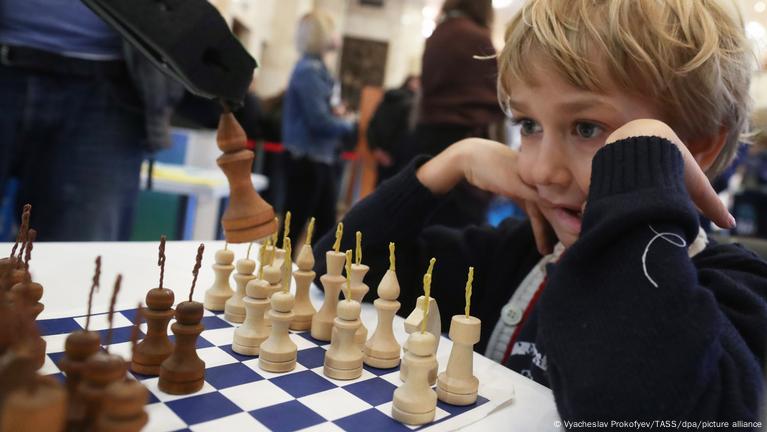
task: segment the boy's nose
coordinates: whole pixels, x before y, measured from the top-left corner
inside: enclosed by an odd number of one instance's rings
[[[534,166],[532,168],[532,177],[536,185],[566,185],[570,182],[572,177],[567,165],[567,158],[560,149],[561,145],[553,141],[544,139],[539,147]]]

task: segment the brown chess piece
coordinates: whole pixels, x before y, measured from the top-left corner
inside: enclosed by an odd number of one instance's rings
[[[29,272],[29,263],[34,241],[36,238],[36,230],[30,229],[27,234],[27,238],[23,268],[24,279],[20,282],[15,284],[11,289],[11,300],[22,310],[29,315],[30,319],[34,322],[39,314],[43,311],[44,305],[39,302],[43,294],[43,286],[33,281]],[[46,342],[38,334],[36,337],[27,339],[26,342],[32,356],[35,369],[41,368],[45,361]]]
[[[10,256],[6,258],[0,259],[0,293],[4,293],[11,289],[12,286],[23,281],[25,277],[26,273],[23,267],[23,262],[24,250],[26,246],[31,212],[31,204],[26,204],[23,209],[19,231]],[[16,250],[21,242],[21,247],[17,256]]]
[[[230,243],[240,243],[256,241],[274,233],[277,229],[277,225],[274,221],[274,211],[271,205],[262,199],[253,187],[251,177],[254,153],[246,148],[246,134],[231,112],[225,112],[221,115],[218,127],[217,140],[218,147],[225,153],[217,159],[217,163],[227,177],[230,187],[230,200],[221,220],[226,239]]]
[[[159,375],[162,362],[168,358],[173,351],[173,344],[169,339],[167,333],[167,326],[174,314],[173,308],[174,294],[172,290],[163,287],[165,255],[165,236],[161,236],[158,265],[161,269],[159,287],[149,290],[145,300],[148,308],[144,312],[144,316],[147,322],[147,335],[136,347],[130,367],[133,372],[145,375]]]
[[[103,405],[99,418],[94,428],[97,432],[138,432],[148,423],[148,414],[143,410],[148,398],[148,391],[144,385],[137,381],[128,379],[124,379],[111,384],[105,389]],[[135,351],[138,329],[142,319],[144,310],[139,303],[137,310],[131,339],[133,351]]]
[[[93,294],[98,289],[101,265],[101,256],[96,258],[96,267],[89,295],[85,329],[76,331],[69,334],[65,342],[65,353],[59,362],[59,367],[66,375],[66,383],[69,399],[67,421],[68,430],[81,430],[85,419],[85,406],[79,392],[79,387],[86,364],[88,358],[100,350],[100,338],[97,332],[89,331],[89,327],[91,315]]]
[[[122,276],[118,274],[110,304],[109,315],[109,330],[106,337],[105,346],[107,347],[105,351],[100,351],[92,355],[87,359],[79,388],[79,392],[85,405],[85,425],[86,429],[95,423],[100,416],[105,398],[106,390],[110,384],[126,380],[127,363],[120,355],[110,354],[108,350],[112,336],[112,323],[117,295],[119,293]]]
[[[67,405],[67,393],[53,377],[42,377],[32,373],[33,384],[18,388],[8,395],[2,407],[2,414],[0,414],[0,430],[5,431],[63,431],[66,425]]]
[[[204,245],[200,244],[193,273],[193,279],[188,301],[177,304],[176,312],[176,322],[170,327],[177,338],[174,351],[161,365],[158,385],[160,390],[169,394],[189,394],[200,390],[204,384],[205,364],[198,356],[196,352],[196,339],[204,329],[201,321],[204,311],[202,303],[192,301],[194,289],[201,262]]]

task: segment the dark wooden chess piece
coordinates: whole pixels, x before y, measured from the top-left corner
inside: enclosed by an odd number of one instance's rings
[[[109,329],[105,342],[106,350],[97,352],[89,357],[86,361],[82,376],[82,380],[79,387],[79,392],[86,407],[85,424],[86,429],[95,424],[100,415],[103,405],[107,388],[110,384],[124,380],[127,369],[127,364],[121,356],[109,353],[109,346],[111,342],[114,311],[117,295],[119,293],[122,276],[118,275],[115,284],[109,311]]]
[[[172,290],[163,287],[165,256],[165,244],[166,238],[163,234],[160,241],[158,265],[160,269],[160,276],[159,287],[149,290],[145,300],[148,308],[143,312],[147,323],[147,333],[145,338],[136,346],[130,368],[134,372],[145,375],[159,375],[161,363],[173,353],[173,344],[167,336],[167,326],[174,314],[173,308],[174,294]]]
[[[95,270],[88,298],[88,306],[85,326],[84,330],[74,331],[67,336],[65,343],[65,352],[58,365],[61,370],[66,374],[66,385],[69,398],[67,424],[67,430],[82,430],[85,417],[85,405],[79,393],[79,387],[86,364],[88,358],[100,350],[100,338],[98,333],[89,330],[92,307],[93,293],[99,289],[101,266],[101,256],[95,260]]]
[[[34,359],[27,340],[33,340],[40,337],[37,326],[31,314],[24,310],[27,305],[21,304],[5,311],[18,325],[14,328],[11,344],[0,357],[0,431],[61,431],[65,428],[67,409],[67,393],[54,378],[38,376],[35,371]]]
[[[22,310],[29,315],[31,320],[34,322],[39,314],[43,311],[44,305],[39,302],[43,294],[43,287],[39,283],[32,281],[31,275],[29,271],[29,263],[34,242],[36,238],[36,231],[33,229],[28,230],[24,261],[22,266],[24,277],[22,281],[14,285],[11,289],[11,301],[23,308]],[[46,343],[47,342],[38,335],[34,338],[30,338],[25,341],[33,359],[33,363],[36,370],[42,367],[45,361]]]
[[[278,227],[274,220],[275,215],[272,206],[262,199],[253,187],[251,177],[254,153],[246,148],[246,135],[232,113],[227,110],[221,115],[218,127],[217,140],[218,148],[225,153],[217,159],[217,163],[228,179],[230,187],[230,194],[229,203],[222,217],[221,221],[226,239],[230,243],[239,243],[252,242],[268,236],[275,232]]]
[[[204,312],[203,304],[192,300],[197,277],[201,264],[204,245],[200,243],[193,272],[193,279],[190,291],[189,300],[178,304],[176,310],[176,321],[171,327],[176,339],[175,348],[171,356],[162,363],[160,373],[158,386],[161,391],[171,394],[189,394],[200,390],[204,384],[205,364],[198,356],[196,352],[196,339],[204,329],[201,320]]]
[[[148,423],[148,414],[143,410],[148,398],[148,391],[144,385],[137,381],[128,379],[123,379],[109,385],[105,391],[103,405],[99,418],[94,428],[97,432],[138,432]],[[138,329],[143,317],[143,309],[139,303],[136,315],[131,339],[132,343],[132,351],[135,351]]]
[[[27,236],[29,229],[29,222],[31,214],[31,204],[26,204],[23,209],[19,231],[10,256],[6,258],[0,259],[0,291],[4,292],[8,292],[12,286],[24,280],[25,272],[22,266],[22,260],[27,240]],[[21,247],[17,256],[16,251],[21,241]],[[8,278],[2,277],[6,274],[10,275]]]

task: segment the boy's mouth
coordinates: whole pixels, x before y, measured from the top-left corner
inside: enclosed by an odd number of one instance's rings
[[[576,208],[560,206],[553,207],[555,217],[561,226],[562,225],[570,231],[574,233],[579,233],[581,228],[582,212],[580,208]]]

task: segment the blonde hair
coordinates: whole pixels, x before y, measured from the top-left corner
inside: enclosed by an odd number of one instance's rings
[[[727,130],[726,143],[707,173],[711,179],[728,166],[736,152],[741,134],[745,132],[751,103],[748,93],[753,56],[745,39],[742,20],[733,5],[710,0],[530,0],[508,24],[505,37],[506,43],[499,57],[499,96],[503,105],[508,100],[510,85],[515,80],[534,81],[534,73],[530,60],[533,54],[549,59],[564,79],[576,87],[592,91],[603,91],[606,85],[605,78],[612,80],[619,88],[655,101],[664,118],[683,140],[718,136],[722,127]]]
[[[320,10],[315,10],[304,15],[299,22],[296,37],[296,45],[298,50],[301,54],[320,55],[327,51],[331,45],[333,34],[334,24],[331,16]]]

